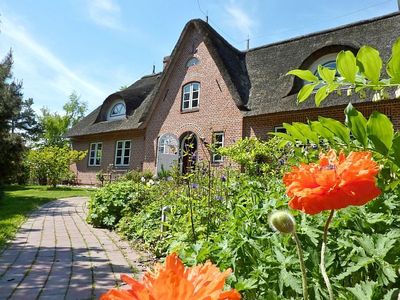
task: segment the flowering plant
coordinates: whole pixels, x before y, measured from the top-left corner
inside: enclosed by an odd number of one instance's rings
[[[149,272],[144,275],[142,283],[126,275],[122,275],[121,279],[130,286],[130,289],[124,290],[112,289],[105,294],[101,296],[100,300],[130,299],[141,300],[238,300],[241,298],[239,293],[235,290],[223,291],[226,278],[230,275],[231,270],[229,269],[221,273],[218,268],[210,262],[189,268],[185,267],[177,255],[174,253],[166,257],[165,266],[157,264],[154,272]]]

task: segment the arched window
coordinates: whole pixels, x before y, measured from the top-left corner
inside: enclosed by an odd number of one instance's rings
[[[124,117],[126,114],[126,109],[125,104],[123,101],[119,101],[115,103],[114,103],[109,112],[109,116],[108,114],[109,119],[118,119]]]
[[[190,58],[187,62],[186,65],[186,67],[190,68],[188,67],[194,66],[198,64],[199,64],[199,60],[195,57]]]
[[[183,88],[182,95],[182,111],[189,110],[199,108],[200,83],[198,82],[187,83]]]
[[[321,65],[328,68],[332,69],[336,69],[336,58],[338,54],[338,53],[334,52],[336,53],[330,53],[322,56],[313,62],[309,68],[310,71],[317,76],[318,76],[318,66]]]

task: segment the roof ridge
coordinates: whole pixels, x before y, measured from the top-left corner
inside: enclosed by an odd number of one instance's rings
[[[347,28],[349,28],[361,25],[372,23],[377,21],[386,19],[400,15],[400,11],[397,11],[392,13],[383,15],[384,16],[378,16],[370,19],[366,19],[334,27],[322,30],[317,31],[307,34],[296,36],[292,38],[263,45],[256,47],[250,49],[245,51],[241,51],[241,52],[246,53],[274,46],[292,42],[306,38],[324,34],[328,33]]]

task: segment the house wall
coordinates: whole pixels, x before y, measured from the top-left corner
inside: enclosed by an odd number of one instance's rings
[[[114,164],[115,154],[116,142],[120,140],[131,140],[130,165],[125,167],[113,167],[114,177],[123,174],[128,170],[133,169],[142,169],[144,142],[144,132],[128,131],[123,131],[121,132],[117,132],[105,134],[86,136],[73,139],[72,142],[73,149],[81,151],[88,151],[87,156],[81,161],[75,164],[71,167],[73,172],[77,175],[78,184],[85,184],[94,185],[99,183],[95,175],[101,170],[106,171],[110,164]],[[101,142],[103,143],[101,166],[88,166],[89,154],[89,149],[90,143]]]
[[[242,114],[235,104],[229,91],[202,38],[197,32],[193,32],[182,46],[180,54],[176,57],[176,63],[173,67],[173,71],[167,80],[165,87],[161,90],[159,99],[149,119],[146,131],[145,144],[144,169],[156,172],[156,154],[158,137],[166,133],[172,133],[179,138],[186,132],[190,131],[196,134],[198,138],[203,138],[207,143],[212,143],[212,132],[223,131],[225,135],[225,145],[231,144],[242,137]],[[193,81],[198,81],[201,85],[199,107],[198,111],[188,112],[181,112],[182,86]],[[204,145],[199,139],[198,152],[199,159],[209,159],[209,154]],[[199,59],[200,64],[186,68],[186,62],[193,56]]]
[[[243,132],[244,136],[251,136],[263,139],[268,138],[268,132],[272,132],[276,129],[274,128],[282,126],[282,123],[301,122],[305,122],[308,120],[317,120],[319,116],[333,118],[343,122],[345,119],[344,111],[345,105],[340,106],[325,108],[319,108],[307,109],[299,111],[277,113],[259,116],[249,117],[244,118],[244,123]],[[362,112],[367,119],[373,111],[378,111],[387,115],[393,123],[396,129],[400,129],[400,102],[397,100],[392,100],[386,101],[353,104],[357,109]]]

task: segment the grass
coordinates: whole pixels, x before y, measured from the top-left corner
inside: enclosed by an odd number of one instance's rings
[[[21,224],[26,220],[26,216],[32,211],[45,203],[56,199],[77,196],[89,196],[92,191],[93,190],[87,189],[64,187],[55,187],[57,188],[42,186],[5,186],[0,189],[0,250],[5,246],[7,242],[13,238]]]

